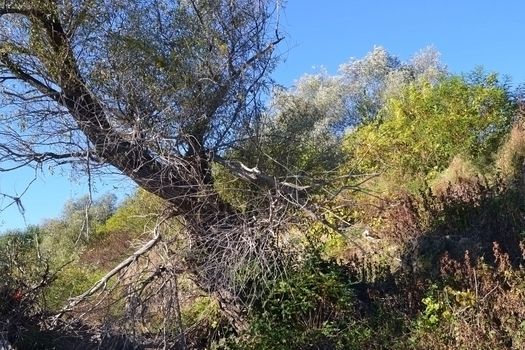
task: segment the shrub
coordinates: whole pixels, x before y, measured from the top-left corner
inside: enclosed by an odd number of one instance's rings
[[[52,312],[60,310],[64,306],[65,306],[69,298],[75,297],[83,293],[94,285],[103,275],[102,271],[97,270],[92,267],[86,266],[80,266],[76,264],[69,264],[59,271],[54,280],[44,292],[44,304],[47,311]]]
[[[481,259],[474,263],[467,253],[463,261],[457,261],[445,256],[442,260],[441,279],[440,286],[431,290],[431,294],[422,301],[426,306],[424,311],[414,324],[411,337],[412,347],[418,349],[523,349],[525,345],[525,283],[525,271],[523,267],[513,268],[507,255],[502,252],[496,243],[493,254],[496,258],[496,265],[488,265]]]
[[[356,345],[369,335],[367,331],[355,318],[355,299],[350,276],[343,268],[331,261],[324,261],[312,256],[302,264],[296,267],[284,278],[274,281],[269,287],[266,293],[254,307],[251,314],[252,319],[249,332],[244,337],[238,338],[236,348],[267,349],[343,349],[360,348]]]
[[[104,225],[100,226],[98,230],[101,236],[113,232],[122,232],[134,235],[141,235],[145,230],[154,226],[157,218],[164,208],[164,202],[158,197],[143,190],[138,190],[133,196],[124,201],[114,213],[105,221]]]
[[[460,155],[482,168],[491,165],[493,155],[500,145],[503,138],[510,129],[516,111],[516,107],[506,87],[499,82],[495,74],[483,75],[475,81],[463,77],[455,76],[444,79],[436,85],[423,80],[407,86],[400,94],[389,99],[380,113],[381,117],[374,122],[366,125],[347,135],[344,146],[350,158],[348,168],[352,171],[363,173],[386,171],[386,176],[406,183],[405,188],[410,188],[411,181],[416,181],[416,190],[426,180],[430,180],[447,167],[454,156]]]

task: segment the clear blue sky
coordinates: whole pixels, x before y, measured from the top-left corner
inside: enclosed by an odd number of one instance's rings
[[[282,28],[286,34],[286,40],[280,48],[284,61],[275,72],[274,77],[278,83],[290,87],[303,73],[316,73],[322,65],[331,73],[335,73],[339,65],[352,57],[362,57],[377,44],[403,59],[407,59],[420,49],[432,45],[442,53],[442,60],[452,72],[466,72],[481,64],[488,70],[508,75],[518,84],[525,82],[525,28],[523,18],[525,11],[525,1],[513,0],[468,0],[444,1],[400,0],[396,1],[348,0],[289,0],[285,5],[285,12],[281,19]],[[44,219],[58,216],[64,203],[87,192],[86,179],[80,179],[75,183],[69,182],[67,171],[63,174],[47,175],[32,186],[23,198],[26,214],[26,223],[35,224]],[[14,193],[23,191],[25,183],[32,177],[31,171],[23,170],[11,175],[0,174],[0,191]],[[0,214],[0,230],[25,226],[24,220],[16,209],[12,208]],[[131,192],[129,184],[103,180],[96,183],[98,195],[111,190],[121,198]]]
[[[426,0],[327,0],[323,1],[305,0],[288,0],[282,26],[288,32],[287,41],[281,48],[285,53],[286,62],[278,68],[276,78],[284,84],[289,84],[303,73],[316,71],[312,67],[325,66],[330,73],[335,73],[339,65],[352,57],[362,57],[376,45],[383,46],[390,52],[406,60],[419,50],[432,44],[442,54],[442,61],[454,72],[469,71],[477,65],[482,65],[490,71],[495,71],[512,76],[514,81],[518,83],[525,82],[525,45],[523,41],[525,34],[525,27],[523,17],[525,13],[525,1],[515,0],[453,0],[434,1]]]

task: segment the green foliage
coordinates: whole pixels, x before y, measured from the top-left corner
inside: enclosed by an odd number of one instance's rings
[[[209,323],[208,326],[212,327],[217,327],[220,320],[220,316],[219,307],[216,301],[213,300],[213,298],[205,296],[206,297],[199,297],[192,301],[192,303],[183,308],[182,313],[183,323],[186,327],[190,327],[203,322]]]
[[[54,280],[45,291],[43,296],[46,309],[51,312],[58,311],[67,303],[68,299],[80,295],[93,286],[104,273],[89,266],[80,266],[76,264],[70,264],[59,271]]]
[[[122,203],[116,211],[105,221],[103,225],[99,227],[99,234],[102,236],[111,232],[125,232],[134,235],[140,235],[148,228],[152,228],[159,214],[164,208],[164,202],[158,197],[143,190],[138,190],[135,194]]]
[[[255,195],[259,192],[258,188],[241,179],[238,178],[221,165],[213,164],[212,169],[215,189],[224,200],[239,210],[244,211],[248,209],[252,200],[258,197]]]
[[[39,242],[40,229],[35,226],[31,226],[23,231],[11,231],[0,237],[0,290],[5,289],[12,290],[19,289],[25,292],[30,288],[32,284],[37,283],[42,276],[46,274],[46,261],[40,257],[37,249]]]
[[[334,129],[339,120],[343,118],[344,108],[341,101],[334,100],[340,93],[337,85],[330,81],[330,77],[314,76],[303,78],[297,91],[291,92],[280,91],[275,93],[274,97],[276,108],[276,112],[265,131],[262,144],[259,146],[264,156],[262,165],[271,173],[282,176],[293,174],[307,174],[312,175],[335,168],[341,156],[339,141]]]
[[[354,319],[354,297],[352,289],[352,282],[343,269],[333,262],[319,260],[315,258],[310,258],[298,267],[286,277],[273,282],[260,302],[253,311],[249,335],[242,342],[241,347],[255,349],[310,349],[325,348],[352,349],[367,335]]]
[[[401,90],[399,94],[389,99],[381,110],[379,119],[348,134],[345,141],[345,148],[350,157],[349,168],[358,172],[373,172],[386,170],[388,174],[398,178],[428,180],[447,167],[454,156],[460,155],[482,167],[488,167],[496,150],[500,146],[503,136],[509,131],[515,112],[515,107],[506,88],[498,80],[495,74],[481,75],[477,80],[470,80],[464,77],[454,76],[443,79],[436,85],[424,80],[413,83]]]
[[[109,194],[92,201],[89,196],[84,196],[75,200],[71,200],[65,204],[61,218],[48,220],[40,226],[42,243],[41,244],[42,254],[49,258],[50,263],[54,267],[59,267],[78,258],[86,246],[95,238],[107,219],[111,216],[115,209],[116,196]]]
[[[42,291],[52,280],[52,272],[47,261],[38,253],[39,237],[40,231],[38,227],[32,226],[23,231],[11,231],[0,237],[0,330],[1,338],[13,336],[13,332],[20,324],[27,328],[31,319],[37,319],[44,309],[41,302]]]
[[[36,248],[36,241],[38,238],[39,227],[31,227],[24,231],[10,231],[1,236],[0,237],[0,268],[3,276],[17,276],[18,273],[23,273],[23,270],[18,269],[18,272],[10,268],[17,267],[15,266],[17,262],[25,264],[34,260],[37,254]],[[22,277],[21,275],[17,277]]]
[[[440,322],[449,318],[450,318],[450,313],[446,309],[445,302],[437,295],[436,286],[431,286],[429,293],[426,297],[422,299],[422,304],[424,305],[424,309],[417,321],[417,325],[420,329],[431,330],[436,328]]]

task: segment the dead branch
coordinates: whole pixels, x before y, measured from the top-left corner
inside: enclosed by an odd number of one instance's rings
[[[82,294],[71,299],[67,306],[62,309],[54,318],[59,318],[65,313],[72,310],[77,305],[82,302],[87,298],[104,289],[111,278],[118,274],[140,258],[142,256],[148,252],[161,240],[162,236],[160,232],[160,222],[155,228],[154,233],[154,237],[140,248],[110,271],[92,286],[92,287]]]

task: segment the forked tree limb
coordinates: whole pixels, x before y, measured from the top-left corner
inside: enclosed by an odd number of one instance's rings
[[[57,320],[67,312],[71,311],[76,306],[89,297],[100,291],[104,290],[110,280],[116,275],[136,261],[142,256],[148,252],[159,243],[162,238],[160,231],[161,222],[154,228],[154,237],[131,255],[116,266],[104,276],[100,279],[89,289],[80,295],[71,299],[67,305],[59,313],[54,316],[55,320]]]

